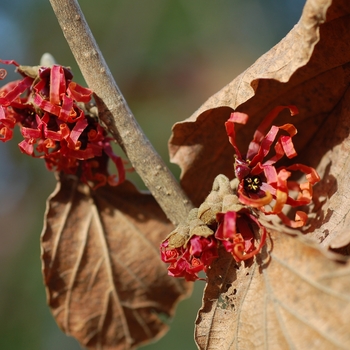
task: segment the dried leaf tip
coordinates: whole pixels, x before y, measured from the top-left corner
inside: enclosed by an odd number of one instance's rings
[[[107,132],[99,123],[97,116],[92,111],[92,91],[74,82],[72,72],[67,68],[53,63],[52,56],[45,59],[50,65],[33,67],[21,66],[13,60],[0,60],[4,64],[17,66],[17,71],[23,76],[22,80],[11,82],[0,88],[0,140],[4,142],[12,139],[14,126],[19,125],[24,140],[19,143],[19,148],[23,153],[36,158],[44,158],[48,170],[58,171],[79,176],[80,180],[94,188],[107,184],[116,185],[124,181],[125,177],[124,165],[122,159],[114,154],[110,142],[112,138],[108,137]],[[108,162],[110,158],[117,168],[118,175],[110,175],[108,169]]]

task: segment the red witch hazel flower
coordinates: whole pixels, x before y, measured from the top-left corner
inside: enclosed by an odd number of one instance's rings
[[[267,231],[263,224],[262,226],[255,216],[250,213],[248,209],[243,209],[238,212],[234,211],[229,211],[225,213],[217,213],[217,219],[221,223],[215,233],[215,238],[221,241],[227,252],[231,253],[233,257],[237,262],[249,259],[258,254],[265,243]],[[260,242],[256,248],[255,243],[255,237],[252,226],[255,225],[259,228],[261,233]]]
[[[235,161],[234,165],[236,178],[231,181],[224,175],[218,175],[214,182],[212,191],[199,208],[191,211],[186,221],[178,226],[161,244],[161,257],[164,262],[169,263],[168,272],[170,276],[183,277],[191,282],[199,278],[197,272],[202,271],[206,272],[213,261],[218,255],[218,247],[223,247],[238,262],[250,259],[260,252],[266,241],[267,231],[259,220],[259,211],[267,215],[274,214],[278,216],[284,224],[295,228],[303,226],[307,219],[307,214],[300,210],[296,211],[295,220],[291,220],[283,211],[284,206],[299,207],[309,204],[312,200],[312,186],[320,180],[316,170],[311,167],[298,163],[286,166],[276,167],[276,163],[285,155],[289,160],[297,155],[291,138],[298,132],[293,124],[285,124],[278,127],[273,125],[267,133],[266,131],[281,110],[288,108],[293,116],[298,112],[295,106],[280,106],[271,111],[257,129],[249,145],[247,155],[243,156],[237,147],[235,129],[235,123],[246,124],[249,115],[235,111],[225,124],[229,140],[235,151]],[[297,171],[305,174],[306,181],[302,183],[291,180],[292,173]],[[271,156],[271,148],[275,150]]]
[[[235,151],[235,173],[239,183],[237,192],[240,202],[250,207],[257,208],[266,214],[274,214],[278,215],[284,224],[294,228],[301,227],[306,223],[307,215],[304,211],[296,211],[295,220],[289,219],[282,211],[285,205],[289,205],[292,207],[297,207],[309,204],[312,200],[312,186],[320,180],[319,176],[314,168],[299,163],[288,166],[275,167],[275,165],[284,155],[290,159],[297,155],[291,138],[298,132],[293,124],[285,124],[281,126],[272,126],[266,134],[266,130],[276,117],[283,109],[288,108],[292,115],[298,114],[298,109],[294,106],[279,106],[272,110],[262,122],[254,133],[253,140],[250,142],[246,156],[243,157],[236,144],[235,123],[244,124],[248,121],[248,115],[243,113],[237,112],[232,113],[229,119],[225,124],[228,137]],[[305,173],[306,181],[300,184],[289,179],[294,171]],[[275,154],[269,158],[270,148],[274,145]],[[285,133],[277,138],[277,136],[280,131]],[[292,193],[296,193],[296,196],[292,197]]]
[[[175,277],[183,277],[188,281],[194,281],[199,279],[198,273],[202,271],[206,272],[212,261],[218,257],[217,245],[217,241],[213,235],[214,233],[202,220],[198,219],[198,209],[196,208],[190,211],[187,219],[174,230],[168,236],[160,245],[161,258],[163,262],[171,264],[168,268],[168,275]]]
[[[201,271],[206,271],[211,262],[218,256],[217,249],[217,243],[213,236],[208,238],[197,236],[192,236],[186,245],[186,247],[183,246],[170,248],[168,239],[161,244],[161,260],[171,265],[168,268],[168,275],[175,277],[183,277],[188,281],[194,281],[199,279],[198,274]]]
[[[168,269],[168,274],[175,277],[183,277],[190,282],[199,279],[198,272],[202,271],[206,272],[212,263],[218,256],[218,246],[223,246],[227,252],[231,253],[234,259],[238,262],[249,259],[257,254],[261,249],[265,242],[267,232],[250,210],[240,203],[232,185],[227,177],[223,175],[218,175],[214,182],[212,191],[198,209],[191,210],[186,220],[177,227],[162,243],[160,247],[162,260],[170,265]],[[255,236],[259,230],[259,237]],[[260,244],[256,243],[259,238]]]
[[[0,60],[4,64],[13,64],[24,79],[8,83],[0,89],[0,140],[6,142],[12,138],[15,125],[19,125],[24,140],[19,143],[19,147],[22,152],[36,158],[44,158],[48,169],[54,171],[61,171],[67,174],[75,174],[84,182],[90,184],[95,188],[108,184],[116,185],[124,181],[125,177],[124,165],[122,159],[113,153],[109,138],[104,128],[99,124],[97,116],[91,112],[92,105],[91,101],[92,91],[79,85],[72,81],[73,75],[69,69],[58,65],[50,67],[24,67],[13,61]],[[109,174],[108,169],[108,159],[112,160],[118,170],[118,176]]]

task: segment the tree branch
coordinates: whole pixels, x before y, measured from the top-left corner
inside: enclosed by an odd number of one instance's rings
[[[171,173],[144,134],[134,117],[116,83],[93,36],[77,1],[73,0],[50,0],[52,6],[64,35],[89,87],[94,91],[101,118],[108,128],[113,136],[125,152],[131,163],[168,217],[176,225],[186,218],[189,211],[193,206]]]

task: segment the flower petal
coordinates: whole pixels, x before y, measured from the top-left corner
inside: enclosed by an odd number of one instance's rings
[[[297,171],[298,170],[304,173],[305,173],[306,177],[307,180],[313,185],[320,181],[320,178],[317,172],[314,168],[307,166],[306,165],[297,163],[290,166],[286,167],[287,170]]]
[[[4,64],[10,65],[11,64],[16,66],[17,67],[21,66],[14,60],[4,60],[0,59],[0,62]]]
[[[52,104],[51,102],[44,99],[38,94],[35,94],[33,102],[41,109],[51,114],[53,114],[57,116],[59,116],[61,107],[57,105]]]
[[[273,199],[273,197],[270,192],[265,192],[264,196],[262,197],[256,198],[252,198],[245,195],[243,185],[244,184],[240,183],[238,189],[238,197],[241,203],[249,206],[255,208],[259,208],[264,206],[270,203]]]
[[[229,211],[225,213],[218,213],[217,216],[217,220],[218,222],[222,222],[219,226],[215,234],[215,237],[220,240],[226,240],[232,238],[235,233],[236,235],[236,227],[237,213],[234,211]]]
[[[71,117],[71,112],[73,108],[73,99],[65,95],[63,95],[62,98],[62,104],[59,115],[58,114],[59,119],[65,122],[66,122],[70,121]]]
[[[239,112],[235,112],[231,113],[230,117],[225,123],[226,131],[229,138],[229,142],[231,143],[234,148],[236,155],[238,159],[242,159],[241,153],[240,152],[237,146],[236,142],[235,125],[233,124],[237,123],[242,124],[246,124],[247,121],[249,117],[247,114]]]
[[[91,100],[92,90],[84,87],[74,82],[71,82],[68,86],[67,90],[67,94],[76,101],[78,102],[82,102],[86,103],[90,101]]]
[[[34,148],[33,143],[28,139],[24,139],[26,140],[21,141],[18,145],[22,153],[24,153],[32,156],[34,152]]]
[[[286,225],[293,228],[299,228],[303,226],[304,226],[307,221],[308,217],[306,213],[302,211],[297,211],[295,216],[295,220],[292,220],[290,219],[283,213],[282,212],[278,214],[279,217],[285,225]]]
[[[13,132],[10,128],[9,128],[6,126],[1,127],[1,124],[0,126],[0,141],[5,142],[10,140],[11,138],[12,140]]]
[[[56,105],[60,105],[61,99],[61,95],[65,93],[66,87],[65,78],[62,66],[54,65],[51,67],[50,82],[50,94],[49,98],[50,102]]]
[[[7,71],[4,69],[0,69],[0,80],[6,79],[5,78],[7,75]]]
[[[293,157],[297,156],[297,151],[296,153],[292,140],[293,139],[289,136],[281,136],[280,138],[281,144],[283,148],[284,152],[288,158],[293,158]]]
[[[69,138],[74,145],[77,145],[78,140],[80,136],[86,127],[87,127],[88,123],[86,119],[81,119],[79,120],[78,120],[72,130],[71,130]]]
[[[269,153],[270,149],[270,148],[276,137],[279,130],[280,129],[276,126],[272,126],[269,132],[258,142],[253,139],[249,145],[248,151],[247,154],[247,159],[251,160],[250,164],[253,168],[258,162],[262,162],[264,157]]]
[[[7,84],[9,86],[11,86],[11,90],[7,91],[6,84],[1,90],[2,91],[6,92],[4,95],[0,94],[0,104],[3,106],[8,106],[27,89],[32,85],[33,79],[29,77],[25,77],[24,79],[14,82]]]

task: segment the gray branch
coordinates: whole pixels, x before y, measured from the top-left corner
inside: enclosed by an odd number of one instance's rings
[[[65,37],[87,83],[90,88],[94,91],[101,118],[113,136],[123,149],[129,160],[168,217],[175,225],[186,218],[189,211],[193,206],[171,173],[146,137],[135,119],[116,83],[93,36],[77,1],[73,0],[50,0],[52,6]]]

